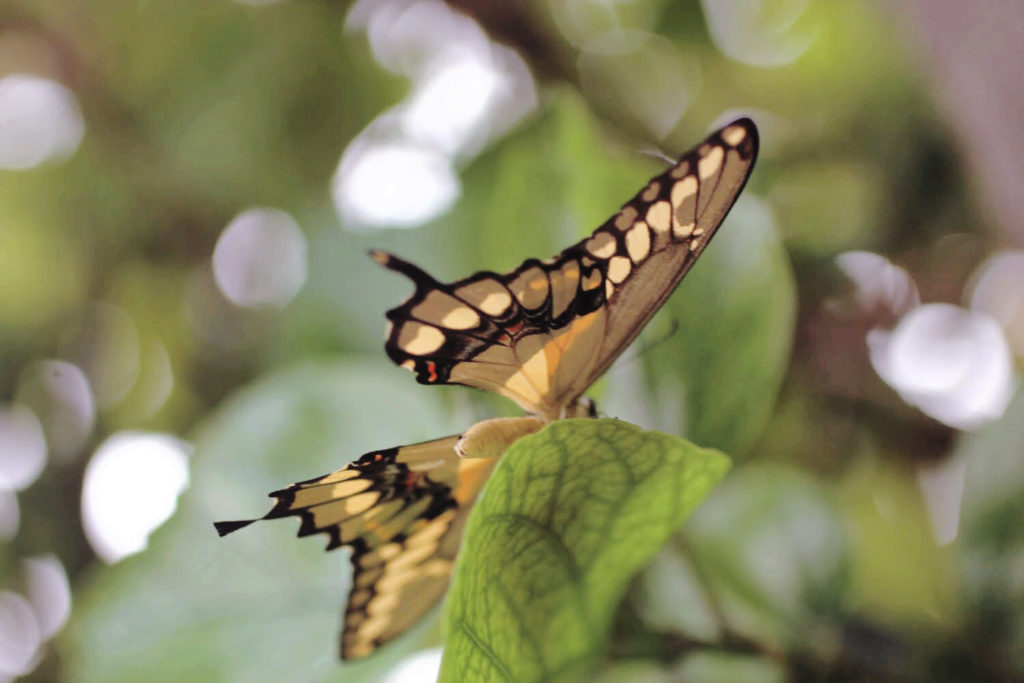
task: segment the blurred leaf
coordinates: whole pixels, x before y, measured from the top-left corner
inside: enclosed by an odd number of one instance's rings
[[[688,656],[674,672],[676,681],[685,681],[689,683],[717,683],[723,681],[734,683],[781,683],[788,679],[783,668],[779,663],[763,657],[744,656],[725,653],[703,652]]]
[[[690,574],[676,573],[677,582],[696,581],[722,621],[719,626],[764,642],[780,643],[806,650],[828,651],[834,644],[829,621],[840,614],[849,563],[846,534],[827,490],[799,471],[788,467],[759,465],[743,467],[709,498],[695,515],[684,532],[686,555],[695,570]],[[667,595],[660,611],[671,605],[677,608],[676,628],[688,633],[693,620],[680,598],[694,592],[678,591],[678,595]],[[669,590],[671,579],[656,572],[645,577],[645,591],[648,604]]]
[[[617,606],[631,579],[652,557],[729,468],[728,459],[720,453],[615,420],[561,420],[513,445],[502,459],[469,522],[446,611],[447,641],[441,681],[472,680],[574,680],[603,657]]]
[[[767,204],[744,194],[709,247],[654,323],[664,326],[666,317],[678,323],[677,333],[644,356],[644,364],[657,401],[678,412],[677,424],[658,424],[666,430],[679,431],[695,442],[740,455],[749,451],[769,419],[789,361],[796,309],[796,291],[790,266]],[[657,405],[651,412],[664,414]]]
[[[864,248],[876,241],[882,222],[880,216],[881,180],[870,166],[860,163],[819,162],[790,166],[778,174],[771,187],[769,198],[779,215],[779,223],[782,227],[790,247],[804,253],[827,258],[846,249]]]
[[[850,587],[846,608],[853,613],[869,614],[882,623],[905,629],[933,628],[956,618],[951,599],[956,586],[950,554],[936,543],[934,532],[916,481],[911,474],[882,461],[864,458],[851,467],[841,483],[838,495],[844,500],[850,538]]]
[[[966,609],[970,610],[967,625],[978,647],[1004,652],[1013,671],[1024,671],[1024,575],[1021,570],[1024,554],[1024,470],[1021,466],[1024,440],[1024,390],[1018,392],[1001,419],[973,433],[965,434],[958,443],[954,457],[967,459],[967,475],[962,510],[962,526],[959,557],[964,586],[962,598]]]
[[[61,640],[69,680],[78,682],[265,681],[336,681],[343,670],[349,681],[377,680],[385,668],[421,641],[422,635],[409,637],[366,661],[342,666],[337,659],[341,612],[347,594],[349,566],[345,552],[324,554],[320,542],[295,540],[295,520],[263,524],[220,540],[212,528],[212,521],[262,515],[270,508],[266,493],[296,481],[333,471],[366,451],[436,437],[457,431],[424,392],[416,392],[407,381],[393,381],[381,372],[383,363],[355,361],[307,363],[272,374],[228,401],[197,434],[191,486],[171,521],[153,535],[149,549],[112,567],[98,566],[77,592],[72,619]],[[125,482],[125,486],[145,486],[147,482]]]

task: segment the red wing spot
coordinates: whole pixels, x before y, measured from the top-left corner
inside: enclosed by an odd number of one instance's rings
[[[431,383],[437,381],[436,366],[433,361],[427,361],[426,365],[429,375],[428,379]]]
[[[374,460],[376,462],[378,462],[382,460],[383,458],[383,456],[379,453],[375,455]]]
[[[509,335],[514,336],[522,330],[524,326],[524,321],[520,320],[515,323],[511,325],[505,327],[505,329]]]
[[[402,484],[406,491],[411,491],[419,487],[422,481],[425,477],[424,473],[407,472],[404,480]]]

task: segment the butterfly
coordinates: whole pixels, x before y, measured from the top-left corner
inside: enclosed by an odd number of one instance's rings
[[[509,397],[528,413],[523,417],[487,419],[459,435],[367,453],[336,472],[290,485],[270,494],[277,502],[261,520],[295,516],[301,520],[298,536],[326,534],[328,550],[343,546],[351,550],[353,578],[341,636],[341,659],[362,658],[405,631],[436,604],[446,590],[471,507],[500,456],[512,442],[559,418],[596,416],[596,408],[583,394],[624,350],[666,300],[708,244],[745,185],[758,155],[758,132],[753,122],[743,117],[720,128],[649,183],[591,235],[547,260],[529,259],[510,273],[481,272],[450,284],[441,283],[410,262],[377,250],[370,253],[376,262],[411,279],[416,290],[403,304],[387,312],[386,352],[395,363],[414,372],[420,384],[463,384]],[[215,523],[221,537],[259,520]]]

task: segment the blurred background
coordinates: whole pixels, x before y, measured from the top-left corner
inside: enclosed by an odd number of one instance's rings
[[[7,0],[0,11],[0,681],[428,681],[436,674],[442,638],[436,616],[368,661],[339,665],[336,640],[350,573],[345,556],[293,538],[297,525],[287,520],[218,540],[210,522],[264,514],[269,490],[336,469],[365,451],[451,434],[513,407],[470,389],[421,387],[382,354],[383,313],[408,294],[408,285],[365,258],[370,246],[413,259],[443,281],[555,253],[598,225],[674,157],[734,115],[750,114],[761,128],[762,154],[747,190],[714,244],[661,313],[592,393],[604,413],[725,450],[736,470],[626,595],[601,681],[1024,681],[1024,403],[1017,378],[1024,347],[1024,5],[1004,1],[656,0],[377,0],[121,1]]]

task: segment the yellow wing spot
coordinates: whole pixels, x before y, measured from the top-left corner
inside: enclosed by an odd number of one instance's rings
[[[631,269],[631,263],[630,259],[624,256],[615,256],[609,261],[608,272],[608,279],[617,284],[621,283],[629,276]]]
[[[486,296],[479,304],[479,308],[486,313],[493,316],[499,316],[505,312],[509,307],[511,303],[511,295],[507,292],[494,292]]]
[[[625,206],[615,218],[614,225],[619,231],[624,231],[631,227],[638,215],[637,210],[631,206]]]
[[[694,237],[698,237],[704,234],[706,230],[702,227],[697,227],[693,229],[692,234]]]
[[[331,491],[328,495],[328,499],[335,498],[341,498],[351,496],[362,492],[369,488],[372,484],[372,480],[365,478],[361,478],[336,484],[331,487]]]
[[[689,236],[693,233],[695,225],[692,221],[684,225],[678,223],[674,226],[673,233],[677,238],[683,238]]]
[[[400,593],[392,591],[391,587],[383,579],[376,585],[377,594],[373,601],[368,605],[367,612],[374,616],[380,615],[390,620],[392,615],[397,607],[401,597]],[[403,586],[399,585],[394,587],[399,589]]]
[[[699,187],[699,182],[696,177],[691,175],[677,182],[673,187],[671,194],[671,199],[674,209],[672,219],[673,231],[677,236],[688,233],[682,231],[681,226],[696,221],[696,200]]]
[[[583,267],[591,267],[596,262],[588,256],[583,256],[579,259]]]
[[[425,544],[415,548],[409,549],[394,559],[388,566],[389,572],[397,572],[411,564],[415,564],[431,556],[436,550],[436,546],[432,544]]]
[[[698,171],[701,179],[705,179],[716,173],[720,169],[724,156],[724,150],[721,146],[716,146],[698,161]]]
[[[512,296],[500,282],[491,278],[486,278],[464,285],[455,291],[456,296],[491,316],[499,316],[507,310],[512,302]]]
[[[381,495],[377,492],[369,492],[357,495],[349,499],[345,503],[344,508],[346,515],[358,515],[370,509],[378,500]]]
[[[451,519],[454,515],[454,510],[451,514],[443,514],[431,522],[420,532],[411,537],[407,543],[412,547],[422,545],[432,545],[448,529]]]
[[[634,263],[638,263],[646,257],[650,251],[651,243],[650,233],[647,224],[642,221],[638,221],[631,230],[627,233],[625,238],[627,250]]]
[[[434,323],[438,323],[442,326],[451,329],[460,330],[473,328],[480,324],[480,319],[477,313],[457,299],[439,290],[434,290],[427,295],[424,300],[412,309],[411,313],[413,317]]]
[[[353,586],[362,589],[372,586],[379,577],[380,572],[374,571],[366,571],[367,568],[364,564],[363,571],[355,573],[353,577]]]
[[[607,259],[615,253],[616,249],[616,242],[614,237],[609,233],[605,231],[598,232],[585,243],[585,249],[594,256],[601,259]]]
[[[386,323],[385,340],[390,339],[394,328],[394,324],[391,320],[387,320]]]
[[[606,300],[610,300],[615,292],[615,288],[612,282],[608,278],[605,281],[605,296]]]
[[[688,161],[683,161],[680,163],[670,171],[670,176],[674,179],[679,179],[689,174],[690,166]]]
[[[698,187],[698,182],[696,177],[691,175],[675,183],[671,192],[671,200],[672,204],[678,207],[691,196],[696,194]]]
[[[668,201],[663,200],[652,205],[648,210],[646,217],[646,221],[652,229],[659,233],[667,233],[671,225],[671,206]]]
[[[656,198],[660,192],[661,188],[661,184],[657,181],[652,181],[645,190],[641,196],[643,201],[650,202]]]
[[[455,330],[463,330],[477,327],[480,323],[480,318],[478,314],[469,307],[463,306],[450,311],[441,319],[440,324],[444,327]]]
[[[696,240],[691,241],[690,243],[689,250],[692,252],[697,250],[700,246],[700,241],[695,239]]]
[[[407,570],[403,572],[386,574],[377,584],[376,587],[379,593],[397,594],[410,583],[419,576],[418,572],[411,570]]]
[[[315,485],[300,488],[294,491],[294,497],[289,506],[290,511],[332,501],[341,498],[352,496],[366,490],[373,484],[369,478],[356,478],[337,482],[329,485],[325,482],[317,482],[325,485]]]
[[[590,275],[582,279],[582,289],[585,291],[590,291],[600,286],[602,279],[602,275],[600,271],[595,269]]]
[[[405,359],[400,365],[400,367],[404,368],[411,371],[415,371],[416,367],[415,362],[411,359]]]
[[[344,468],[321,478],[313,482],[316,484],[326,484],[344,481],[361,476],[360,475],[359,471],[354,469]]]
[[[433,352],[440,348],[445,342],[445,336],[438,328],[414,321],[407,321],[402,326],[397,343],[400,349],[412,355],[425,355]]]
[[[510,284],[509,288],[523,307],[533,310],[539,307],[546,299],[549,285],[547,277],[543,270],[535,266],[524,271]]]
[[[375,639],[384,633],[391,620],[390,615],[381,614],[368,619],[361,625],[358,637],[368,645]],[[352,650],[362,652],[362,647],[358,650]],[[370,651],[368,647],[366,651]]]
[[[562,314],[576,297],[580,275],[578,263],[574,261],[570,261],[562,266],[562,268],[549,274],[552,287],[552,316],[556,317]]]
[[[362,607],[369,599],[372,595],[372,591],[368,589],[362,589],[364,590],[353,591],[349,598],[349,609]]]
[[[746,130],[741,126],[737,125],[726,128],[721,134],[722,139],[728,144],[733,147],[737,146],[746,138]]]
[[[402,546],[396,542],[392,542],[380,547],[377,551],[377,555],[385,562],[390,560],[401,552]]]

